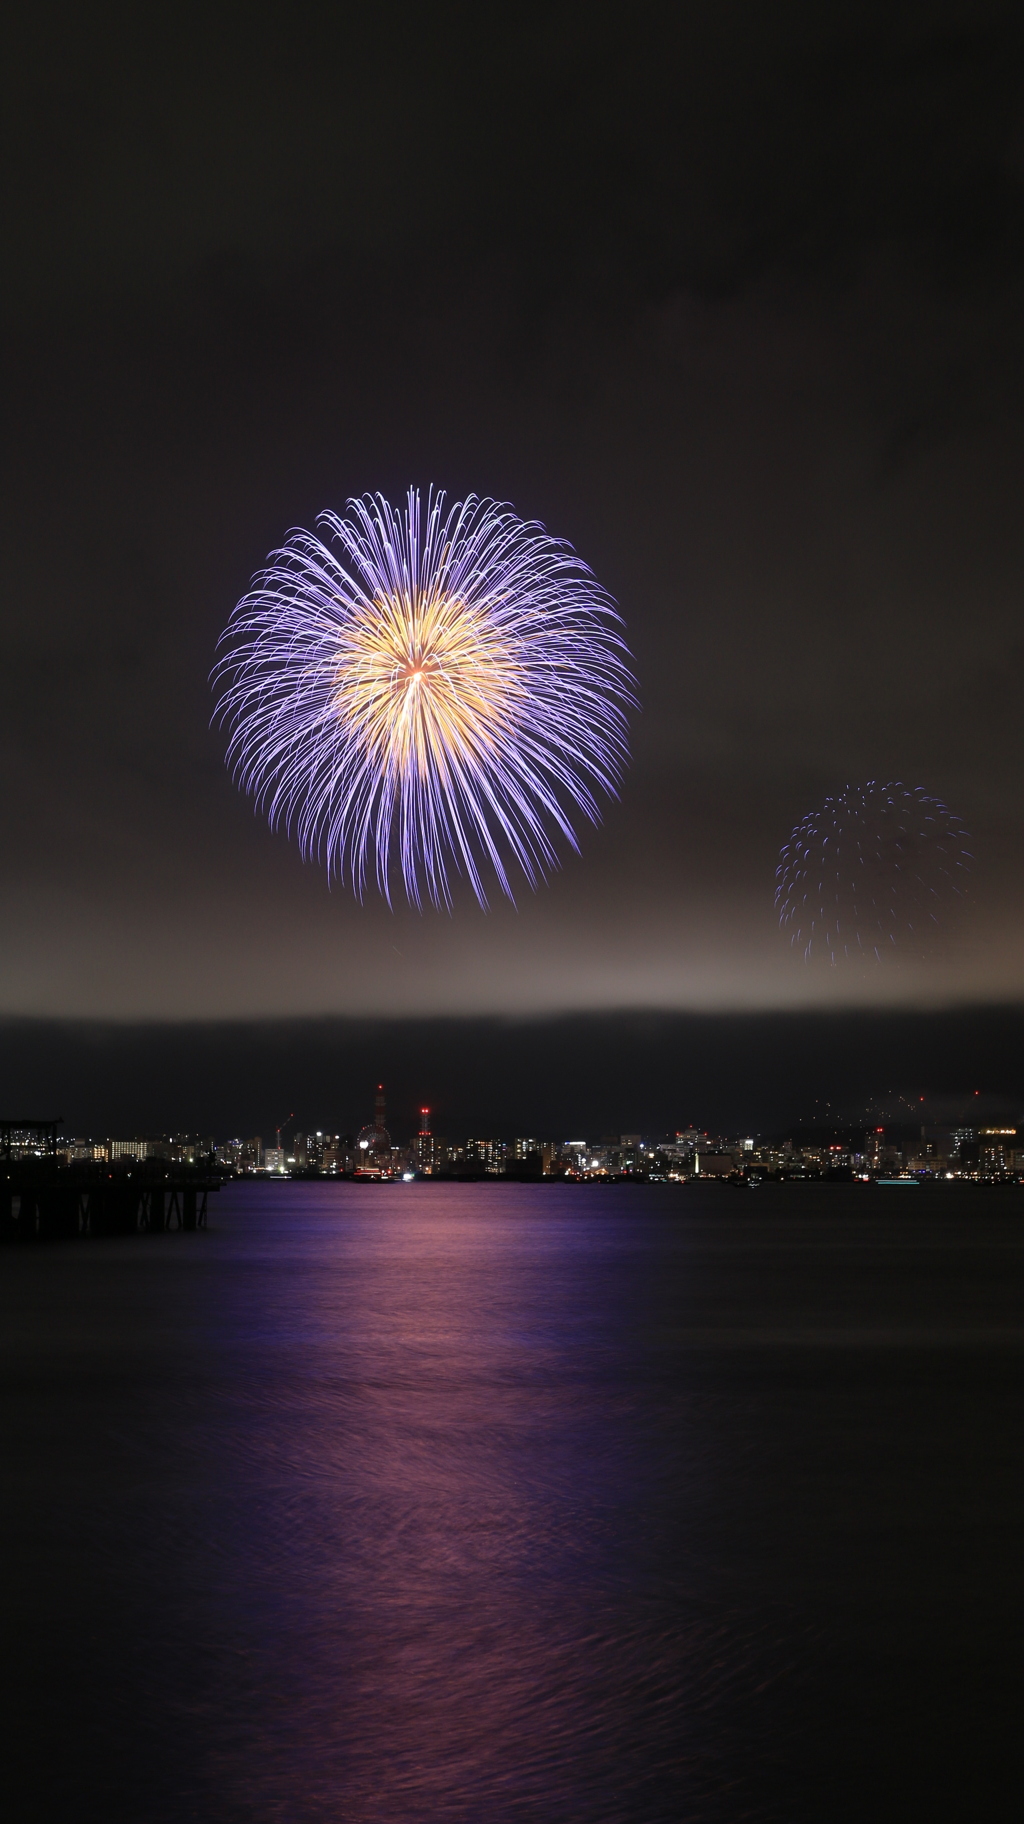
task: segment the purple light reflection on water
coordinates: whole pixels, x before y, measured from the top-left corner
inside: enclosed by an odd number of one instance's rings
[[[7,1253],[0,1282],[6,1396],[0,1546],[19,1573],[8,1584],[8,1778],[22,1817],[155,1823],[557,1819],[652,1824],[659,1820],[832,1819],[1001,1817],[1021,1684],[1013,1619],[1024,1490],[1015,1441],[1024,1412],[1024,1230],[1007,1200],[919,1191],[913,1214],[878,1208],[863,1188],[630,1187],[236,1185],[213,1203],[210,1233]]]
[[[628,1306],[618,1314],[628,1334],[609,1332],[623,1245],[615,1223],[587,1221],[585,1262],[578,1259],[580,1210],[531,1209],[523,1223],[523,1191],[417,1186],[412,1192],[376,1187],[340,1193],[349,1214],[324,1251],[322,1227],[294,1236],[291,1248],[312,1267],[296,1331],[293,1283],[283,1308],[263,1309],[251,1342],[274,1356],[273,1389],[243,1396],[275,1521],[261,1536],[273,1539],[272,1652],[249,1701],[278,1720],[263,1732],[256,1766],[222,1770],[257,1812],[275,1790],[282,1805],[295,1802],[296,1767],[301,1767],[302,1803],[330,1810],[343,1792],[347,1817],[505,1817],[565,1802],[574,1817],[609,1817],[609,1787],[624,1815],[665,1816],[694,1783],[685,1746],[694,1694],[723,1682],[713,1639],[722,1623],[698,1597],[699,1569],[686,1565],[677,1507],[665,1504],[665,1473],[677,1476],[686,1427],[653,1449],[641,1367],[637,1386],[622,1385],[622,1354],[633,1332]],[[337,1191],[302,1193],[314,1225],[339,1201]],[[666,1611],[663,1564],[666,1527],[677,1548]],[[692,1585],[684,1628],[675,1609],[684,1583]],[[696,1464],[685,1477],[697,1499],[703,1478]],[[273,1466],[264,1457],[266,1431],[273,1433]],[[249,1329],[244,1304],[229,1319]],[[241,1565],[240,1604],[251,1573]]]

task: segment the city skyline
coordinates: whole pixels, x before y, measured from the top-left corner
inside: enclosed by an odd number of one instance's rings
[[[55,1122],[4,1121],[0,1159],[8,1170],[55,1167],[86,1183],[96,1176],[157,1178],[191,1171],[212,1178],[342,1183],[484,1180],[677,1183],[710,1179],[759,1185],[771,1181],[902,1182],[909,1180],[1024,1182],[1024,1121],[987,1123],[980,1117],[936,1124],[920,1109],[916,1120],[849,1128],[837,1123],[777,1136],[710,1134],[691,1128],[660,1136],[625,1133],[572,1139],[531,1136],[449,1139],[432,1131],[428,1109],[420,1109],[420,1129],[406,1140],[395,1140],[383,1124],[383,1098],[378,1084],[375,1119],[357,1133],[303,1131],[291,1121],[275,1130],[272,1143],[259,1135],[236,1139],[179,1135],[101,1139],[62,1134]]]

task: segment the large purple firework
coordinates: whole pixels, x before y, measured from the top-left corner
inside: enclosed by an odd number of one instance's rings
[[[614,795],[627,757],[625,707],[635,699],[615,606],[571,548],[498,503],[472,496],[446,510],[444,494],[410,492],[404,511],[377,495],[349,501],[345,517],[326,511],[317,521],[330,543],[304,530],[292,532],[230,617],[215,677],[222,690],[217,713],[230,729],[228,759],[237,782],[265,810],[272,825],[294,830],[305,856],[318,857],[362,897],[370,866],[386,899],[399,872],[410,901],[452,905],[452,874],[465,873],[481,905],[487,903],[484,876],[489,870],[510,899],[512,867],[534,887],[557,864],[557,836],[576,848],[573,816],[599,821],[598,793]]]
[[[879,960],[894,953],[924,955],[931,947],[945,912],[963,897],[972,857],[966,845],[970,840],[960,818],[940,800],[901,782],[871,783],[848,787],[798,824],[781,851],[777,875],[776,902],[782,927],[806,958],[824,954],[834,966],[843,959]]]

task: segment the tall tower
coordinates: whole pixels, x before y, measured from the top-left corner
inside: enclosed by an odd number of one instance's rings
[[[357,1163],[356,1175],[390,1175],[392,1166],[391,1139],[385,1124],[385,1100],[383,1083],[376,1086],[374,1122],[360,1130],[356,1144]]]
[[[424,1106],[420,1111],[420,1128],[416,1138],[415,1147],[418,1168],[428,1175],[432,1173],[434,1164],[434,1141],[430,1125],[430,1109]]]

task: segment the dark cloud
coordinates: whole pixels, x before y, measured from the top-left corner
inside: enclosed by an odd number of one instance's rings
[[[451,1138],[527,1135],[597,1138],[618,1131],[671,1132],[692,1124],[711,1131],[768,1133],[795,1125],[965,1121],[1020,1114],[1024,1101],[1021,1009],[967,1009],[946,1013],[700,1017],[648,1013],[549,1020],[301,1021],[159,1025],[17,1021],[0,1024],[0,1103],[19,1114],[64,1114],[66,1130],[129,1135],[170,1130],[268,1135],[289,1116],[300,1130],[354,1131],[371,1116],[375,1082],[385,1080],[390,1129],[402,1139],[417,1130],[419,1108],[431,1105],[434,1131]]]

